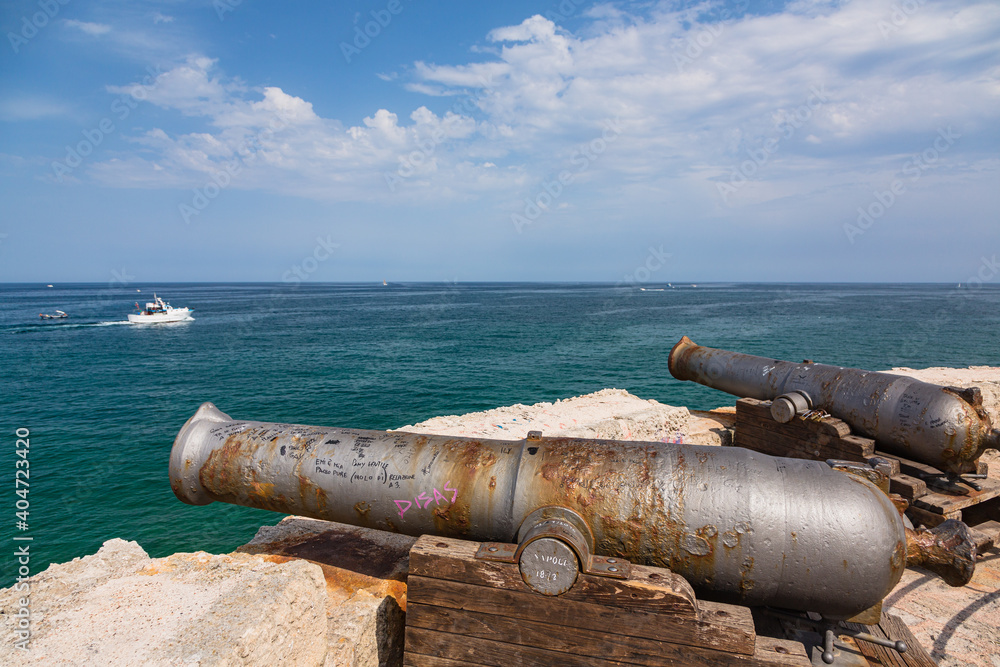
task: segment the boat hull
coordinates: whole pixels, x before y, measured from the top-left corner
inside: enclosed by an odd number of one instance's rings
[[[148,314],[134,313],[128,315],[128,319],[129,323],[138,324],[151,324],[177,322],[189,320],[193,320],[191,313],[192,311],[188,308],[180,308],[165,312]]]

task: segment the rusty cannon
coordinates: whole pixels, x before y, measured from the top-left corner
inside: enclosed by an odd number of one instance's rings
[[[845,474],[821,462],[773,457],[739,448],[546,437],[532,431],[525,440],[507,441],[234,420],[207,402],[184,424],[173,445],[169,468],[172,490],[181,501],[198,506],[218,501],[413,535],[427,534],[517,545],[517,551],[484,556],[553,563],[551,567],[521,573],[537,592],[558,596],[580,571],[615,577],[630,562],[669,568],[718,601],[818,612],[829,618],[847,618],[874,607],[893,589],[908,561],[936,570],[960,586],[971,578],[976,555],[964,525],[953,521],[931,533],[908,530],[891,499],[870,480],[884,474],[870,468],[860,475]]]
[[[882,450],[933,466],[953,476],[975,471],[975,463],[986,448],[1000,446],[1000,430],[994,429],[989,417],[982,409],[982,397],[978,389],[960,389],[935,385],[899,375],[808,362],[794,363],[701,346],[685,336],[672,348],[668,363],[670,372],[676,379],[693,381],[740,397],[772,401],[771,414],[776,421],[784,423],[811,409],[821,409],[846,422],[857,434],[873,438]]]

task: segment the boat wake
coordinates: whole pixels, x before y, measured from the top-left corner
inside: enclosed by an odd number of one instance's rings
[[[110,322],[105,324],[130,324],[142,327],[150,326],[154,325],[159,326],[182,324],[195,321],[195,317],[189,316],[183,319],[179,319],[166,321],[153,321],[145,322],[141,321],[137,322],[132,321],[116,322]]]
[[[47,332],[61,331],[118,325],[126,325],[130,323],[126,320],[118,321],[88,322],[67,322],[63,319],[56,322],[46,323],[35,323],[12,327],[0,330],[2,333],[17,334],[23,334]]]

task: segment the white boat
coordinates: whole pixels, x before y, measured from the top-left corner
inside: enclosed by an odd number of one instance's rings
[[[129,323],[147,324],[175,322],[194,319],[191,315],[193,309],[185,307],[179,308],[174,308],[154,293],[154,302],[147,302],[145,309],[140,309],[136,302],[136,309],[140,312],[128,314]]]
[[[54,314],[50,314],[42,313],[38,315],[42,319],[60,319],[68,317],[67,313],[60,310],[56,310]]]

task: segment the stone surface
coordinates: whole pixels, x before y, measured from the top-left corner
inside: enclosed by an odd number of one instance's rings
[[[949,587],[939,577],[919,568],[907,568],[897,587],[886,599],[885,608],[900,617],[908,626],[922,646],[938,661],[941,667],[1000,667],[1000,550],[994,548],[984,554],[970,583],[960,588]]]
[[[405,426],[397,430],[409,432],[516,440],[523,439],[530,430],[540,430],[545,435],[605,439],[714,445],[724,444],[730,436],[725,420],[716,419],[708,411],[694,416],[684,407],[667,406],[651,399],[642,399],[621,389],[604,389],[594,393],[560,400],[553,403],[544,402],[531,405],[517,404],[474,413],[436,417],[418,424]]]
[[[252,541],[237,550],[285,562],[303,558],[322,569],[327,591],[327,667],[363,667],[381,665],[394,667],[402,664],[403,639],[405,626],[406,588],[405,580],[408,570],[409,550],[417,538],[398,534],[301,517],[287,517],[277,525],[262,527]]]
[[[321,568],[305,561],[274,563],[265,557],[240,554],[214,556],[203,552],[175,554],[163,559],[149,559],[137,544],[115,539],[108,541],[97,554],[54,566],[29,579],[33,633],[29,651],[13,648],[14,613],[21,593],[12,588],[0,591],[5,640],[0,648],[0,663],[24,665],[271,665],[279,664],[322,665],[326,655],[326,594]]]

